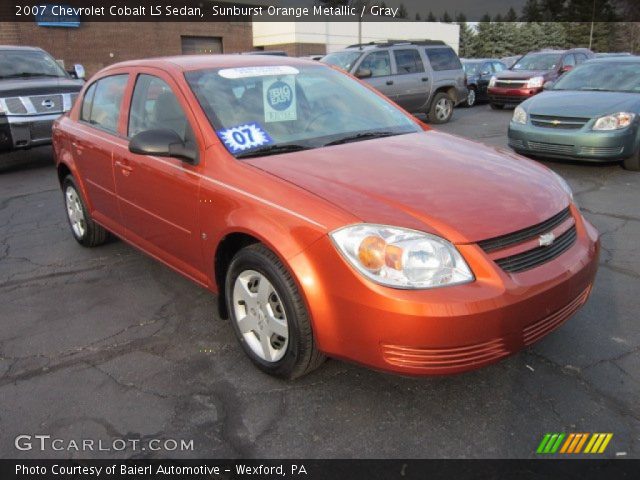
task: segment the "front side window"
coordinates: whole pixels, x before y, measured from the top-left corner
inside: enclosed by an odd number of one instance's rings
[[[573,54],[570,54],[564,57],[563,66],[575,66],[576,64],[575,58]]]
[[[405,50],[394,50],[394,56],[396,63],[398,74],[404,74],[424,72],[424,68],[422,60],[419,53],[416,49],[407,49]]]
[[[387,76],[391,75],[391,68],[389,52],[387,51],[378,51],[369,54],[364,58],[359,67],[359,69],[366,69],[371,70],[372,74],[371,77]]]
[[[129,117],[128,136],[131,137],[143,131],[158,129],[170,129],[179,135],[183,141],[193,140],[193,134],[185,114],[174,93],[165,81],[157,77],[146,74],[141,74],[137,78],[132,99]]]
[[[462,67],[459,59],[455,52],[450,48],[430,48],[424,50],[430,62],[434,71],[454,70],[461,69]]]
[[[0,52],[0,79],[42,77],[68,78],[67,74],[50,55],[42,51],[34,50],[5,50]]]
[[[96,82],[96,89],[93,98],[89,120],[89,123],[110,132],[117,133],[118,127],[118,123],[122,102],[128,79],[128,74],[122,74],[102,78]]]
[[[185,73],[186,80],[193,91],[210,122],[229,151],[238,157],[245,156],[253,150],[263,150],[267,147],[282,147],[302,149],[316,148],[339,142],[364,140],[377,136],[387,136],[421,131],[417,124],[395,106],[344,74],[322,65],[300,66],[287,66],[250,67],[198,70]]]
[[[498,62],[494,62],[493,65],[496,72],[500,72],[506,69],[506,66],[502,63]]]

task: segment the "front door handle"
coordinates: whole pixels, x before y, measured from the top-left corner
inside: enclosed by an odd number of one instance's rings
[[[386,83],[386,85],[393,85],[394,81],[393,83],[393,80],[387,80]]]
[[[428,77],[422,77],[422,79],[421,79],[423,82],[427,82],[429,80]]]
[[[125,176],[129,176],[133,169],[128,163],[129,162],[124,162],[116,159],[115,164],[116,166],[121,169],[121,173]]]

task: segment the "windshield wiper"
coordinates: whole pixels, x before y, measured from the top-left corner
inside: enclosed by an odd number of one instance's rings
[[[372,131],[370,132],[362,132],[352,135],[341,138],[327,143],[322,146],[327,146],[338,145],[353,142],[375,138],[379,138],[397,135],[400,133],[388,131]]]
[[[285,144],[283,145],[274,145],[266,146],[261,148],[236,155],[236,158],[247,158],[264,156],[283,153],[286,153],[311,149],[313,147],[297,144]]]

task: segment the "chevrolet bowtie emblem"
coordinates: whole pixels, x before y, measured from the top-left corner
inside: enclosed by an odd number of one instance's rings
[[[539,236],[539,245],[542,246],[548,246],[552,245],[555,239],[555,235],[551,232],[550,233],[546,233]]]

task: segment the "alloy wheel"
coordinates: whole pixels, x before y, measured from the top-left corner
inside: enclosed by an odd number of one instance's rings
[[[442,98],[437,102],[435,110],[436,116],[439,121],[444,121],[450,117],[451,111],[451,101],[445,98]]]
[[[80,198],[78,192],[71,186],[67,186],[65,193],[65,200],[68,217],[73,231],[77,238],[82,239],[86,232],[86,222]]]

